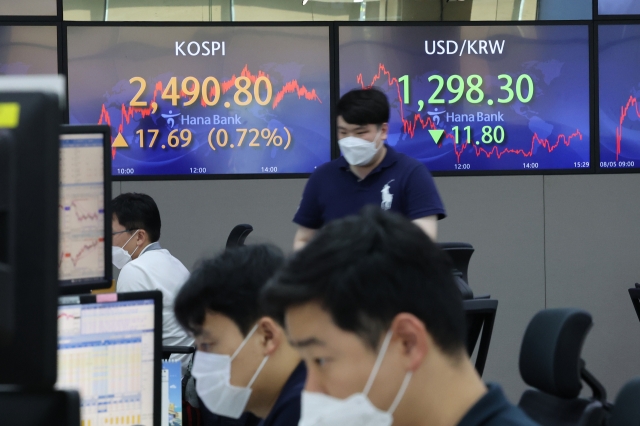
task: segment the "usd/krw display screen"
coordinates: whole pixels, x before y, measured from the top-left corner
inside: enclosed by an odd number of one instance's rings
[[[598,30],[599,100],[600,168],[606,170],[640,168],[640,107],[638,103],[640,99],[640,61],[637,56],[640,51],[640,25],[599,25]]]
[[[400,151],[421,161],[431,170],[444,172],[529,171],[590,169],[589,27],[585,25],[537,25],[497,26],[374,26],[342,26],[339,32],[340,93],[344,94],[351,89],[375,86],[386,92],[391,105],[388,144]]]
[[[0,25],[0,75],[54,74],[58,74],[57,31],[57,26],[7,25]]]
[[[311,173],[316,166],[330,160],[330,81],[329,28],[325,26],[295,27],[78,27],[68,27],[68,63],[70,124],[107,124],[111,126],[113,138],[112,172],[114,177]]]

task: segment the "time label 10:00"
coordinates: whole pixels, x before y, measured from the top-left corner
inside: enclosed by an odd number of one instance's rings
[[[161,95],[161,99],[170,100],[173,106],[177,106],[180,99],[184,97],[189,98],[183,102],[183,106],[190,106],[200,99],[202,106],[214,106],[219,102],[222,92],[226,92],[231,86],[227,83],[223,83],[222,88],[219,80],[214,77],[207,77],[201,83],[197,78],[190,76],[181,80],[180,91],[177,77],[171,77]],[[249,77],[241,76],[234,79],[233,84],[237,90],[234,96],[234,102],[239,106],[247,106],[254,100],[259,105],[264,106],[270,103],[273,93],[272,84],[266,76],[258,76],[253,83]],[[136,76],[130,79],[130,84],[139,83],[140,87],[130,102],[130,107],[148,107],[148,102],[139,100],[146,90],[147,84],[145,78]],[[157,87],[161,88],[161,82]],[[250,89],[253,84],[253,90]]]
[[[239,134],[239,139],[236,143],[230,142],[229,132],[223,128],[212,128],[208,134],[208,143],[212,150],[217,150],[216,145],[220,148],[227,148],[241,147],[245,139],[249,142],[246,146],[257,148],[262,147],[259,137],[266,142],[265,147],[271,146],[280,147],[285,150],[288,149],[292,141],[291,133],[285,126],[283,129],[286,136],[286,143],[285,137],[280,135],[277,128],[272,130],[268,128],[259,129],[255,128],[237,128],[235,132]],[[191,130],[187,129],[178,130],[174,128],[167,137],[167,145],[171,148],[185,148],[190,145],[193,139],[193,134]],[[155,129],[140,129],[136,133],[139,137],[140,148],[153,148],[159,135],[159,130]],[[151,136],[150,142],[146,146],[145,141],[149,139],[149,133]],[[161,148],[166,149],[166,145],[163,144]]]
[[[471,104],[479,104],[484,100],[485,94],[482,89],[483,79],[480,75],[468,75],[465,85],[465,79],[459,75],[451,75],[445,80],[441,75],[431,75],[428,79],[429,82],[436,82],[437,86],[433,93],[428,100],[428,104],[453,104],[461,100],[466,93],[466,101]],[[497,79],[505,82],[499,89],[504,92],[505,97],[497,99],[497,103],[506,104],[512,101],[516,98],[522,103],[527,103],[532,100],[534,93],[534,84],[532,78],[527,74],[522,74],[516,79],[515,84],[512,77],[507,74],[500,74]],[[405,104],[410,104],[410,84],[408,74],[398,78],[398,82],[403,84],[403,100]],[[446,90],[454,96],[447,101],[440,97],[446,84]],[[487,101],[488,105],[493,105],[493,99]],[[419,103],[423,103],[422,99]]]

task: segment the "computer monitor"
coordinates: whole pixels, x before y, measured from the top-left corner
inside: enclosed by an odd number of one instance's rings
[[[111,198],[111,183],[110,174],[111,152],[110,130],[108,126],[62,126],[60,134],[60,158],[59,249],[59,282],[63,293],[80,293],[95,289],[110,287],[112,278],[111,257],[111,216],[108,202]]]
[[[43,388],[54,384],[56,379],[56,301],[58,296],[57,273],[58,237],[58,136],[61,114],[57,95],[44,93],[35,86],[32,91],[6,93],[3,86],[4,78],[0,82],[0,384],[18,385]]]
[[[81,426],[127,425],[160,426],[161,414],[161,374],[162,296],[159,291],[118,293],[61,297],[58,312],[58,389],[79,389],[81,400]]]

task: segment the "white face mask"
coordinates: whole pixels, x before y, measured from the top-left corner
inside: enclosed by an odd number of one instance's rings
[[[381,130],[379,130],[373,142],[353,136],[343,138],[338,141],[342,155],[349,164],[353,166],[365,166],[371,163],[372,160],[381,148],[382,144],[378,145],[378,139],[381,134]]]
[[[112,262],[115,267],[121,270],[127,263],[131,261],[132,255],[138,250],[138,245],[132,254],[129,254],[123,247],[127,245],[130,240],[135,237],[139,230],[137,230],[122,247],[112,246]]]
[[[257,324],[246,337],[232,356],[197,351],[191,372],[196,381],[196,390],[198,395],[202,400],[207,409],[213,413],[222,416],[237,419],[241,416],[245,409],[252,392],[251,387],[266,363],[269,357],[265,356],[246,388],[230,385],[231,363],[257,329]]]
[[[303,391],[301,401],[301,418],[298,426],[359,426],[363,425],[372,426],[391,426],[393,422],[393,414],[404,394],[412,376],[412,372],[407,372],[403,382],[389,410],[385,412],[375,407],[367,397],[389,345],[392,334],[390,330],[386,336],[375,364],[363,392],[354,394],[345,399],[340,399],[319,393]]]

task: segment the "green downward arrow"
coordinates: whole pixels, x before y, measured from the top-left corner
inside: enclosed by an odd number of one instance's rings
[[[434,129],[429,129],[429,133],[430,133],[436,145],[437,144],[438,144],[444,133],[444,131],[443,129],[439,129],[433,130]]]

